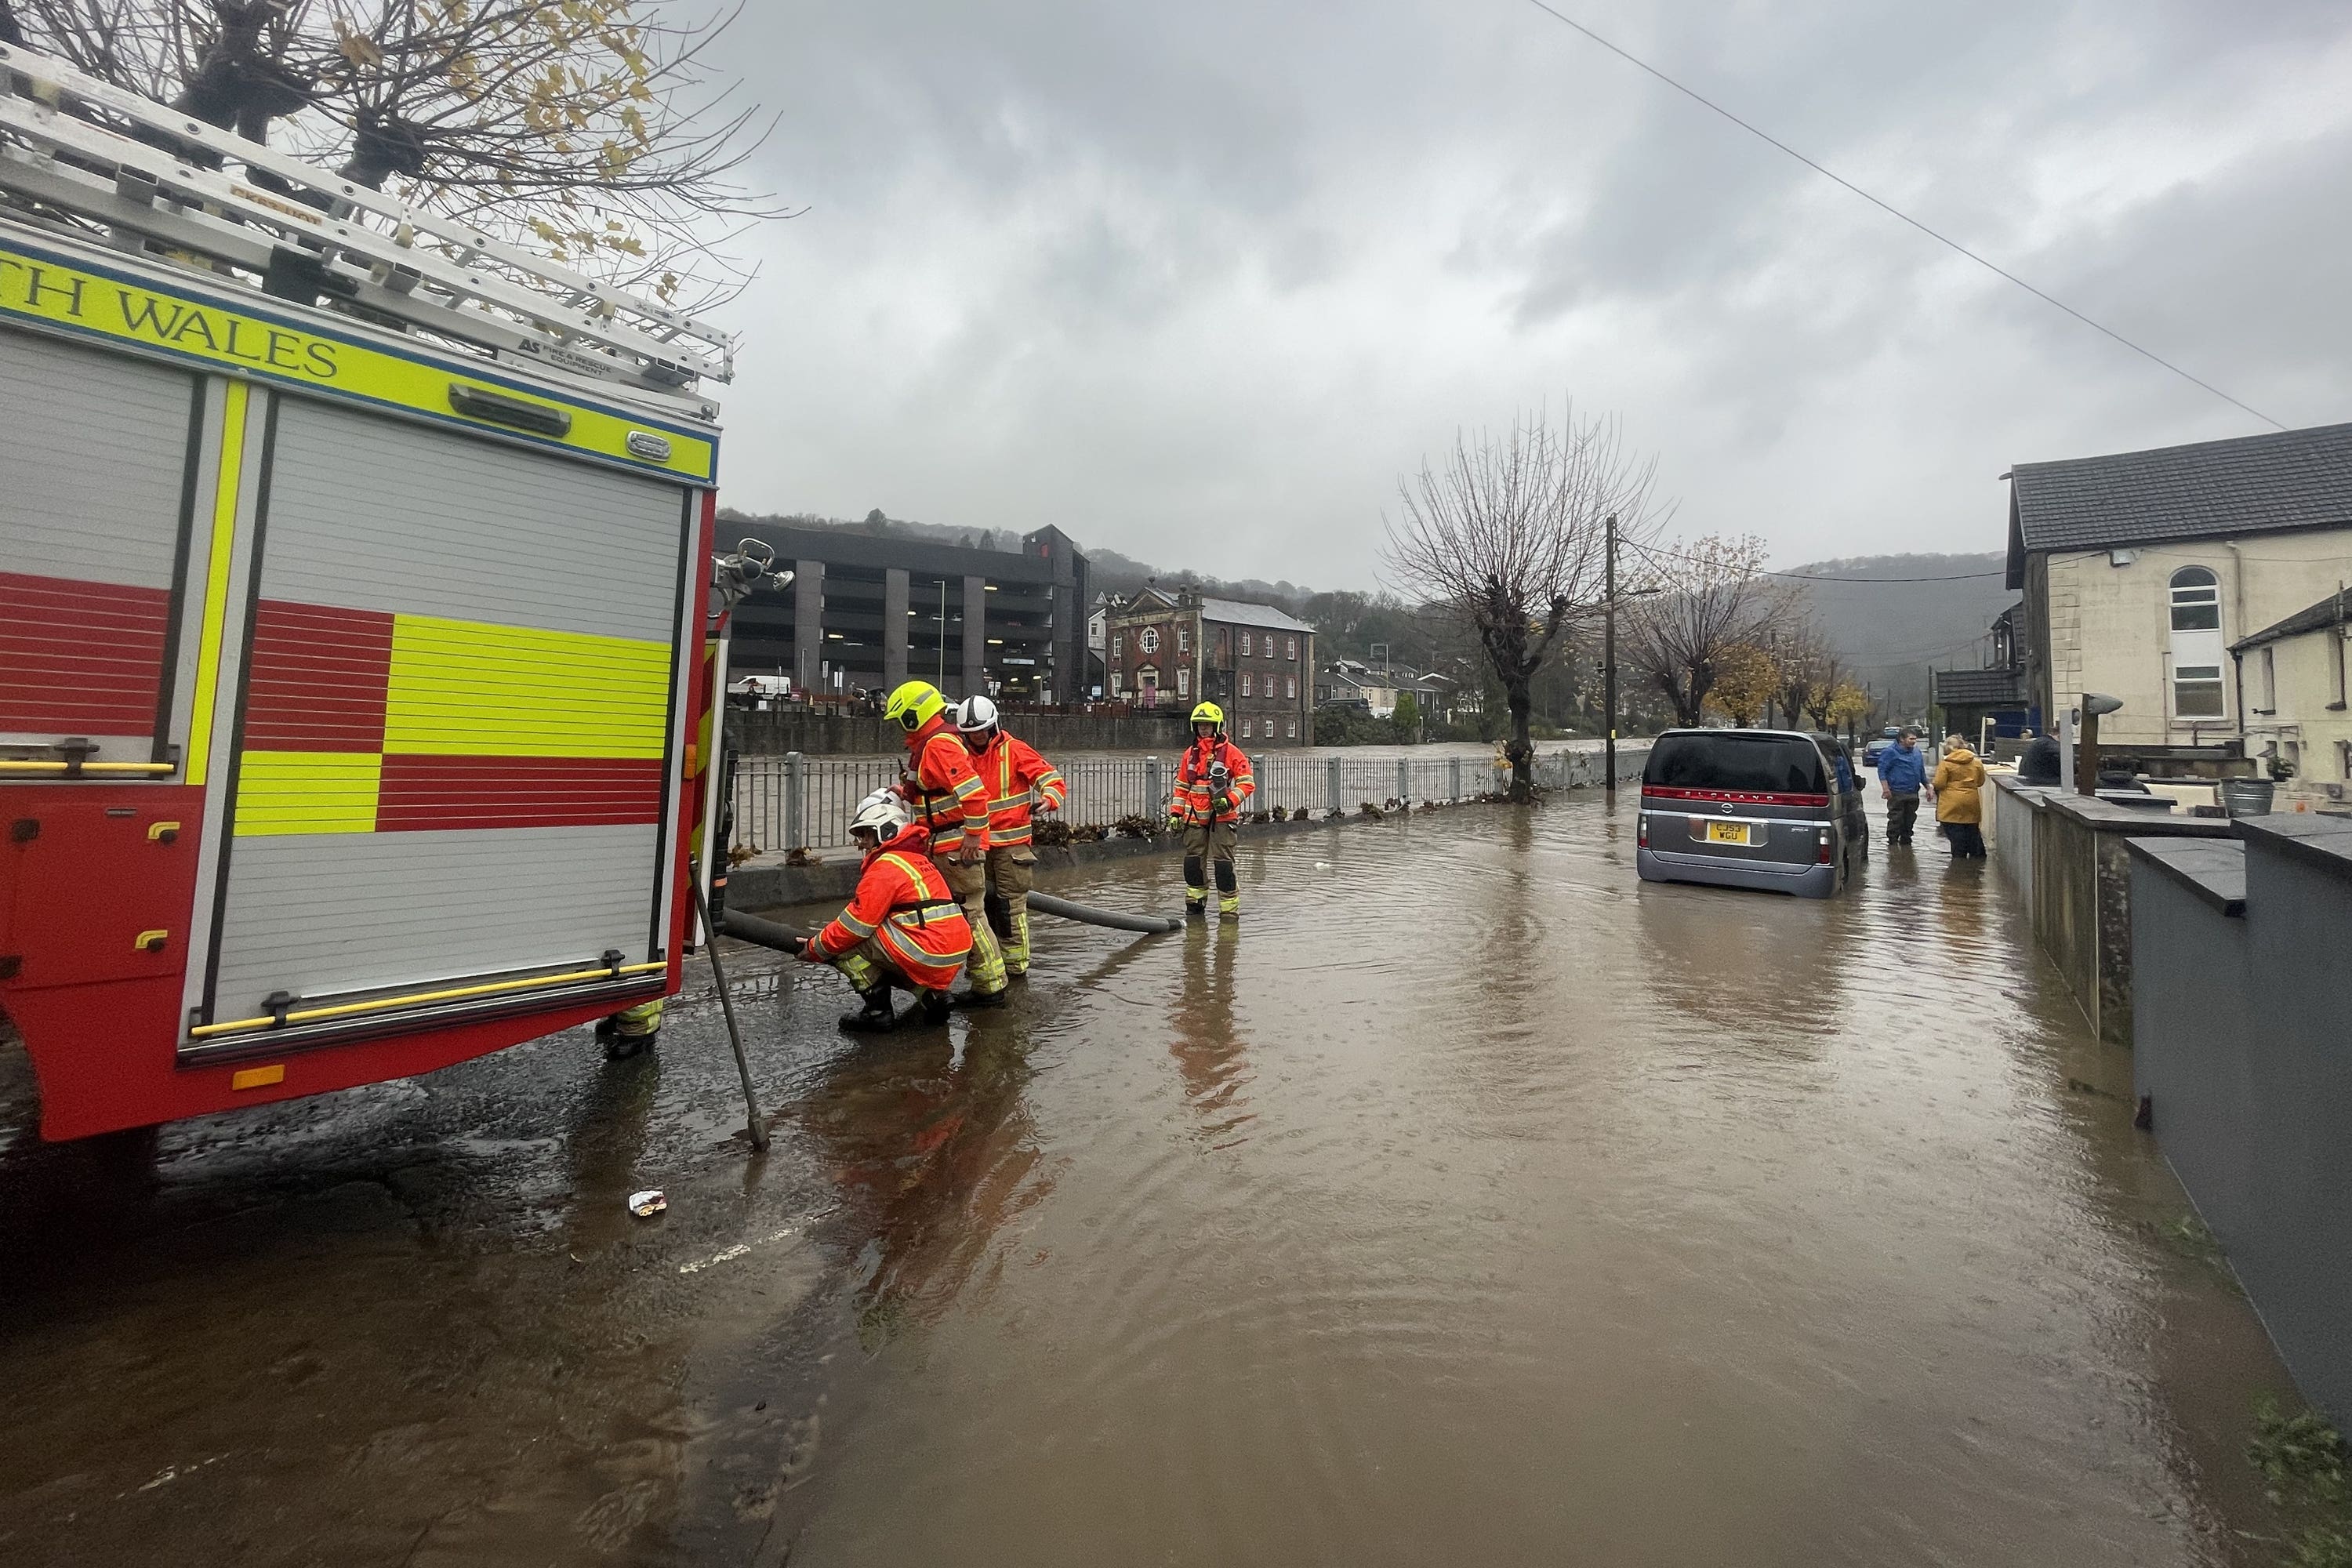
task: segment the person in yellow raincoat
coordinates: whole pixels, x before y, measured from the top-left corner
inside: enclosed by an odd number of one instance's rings
[[[1952,736],[1945,744],[1944,754],[1928,784],[1939,826],[1951,845],[1951,854],[1957,858],[1984,858],[1987,853],[1980,827],[1982,814],[1979,792],[1988,777],[1979,759],[1958,736]]]

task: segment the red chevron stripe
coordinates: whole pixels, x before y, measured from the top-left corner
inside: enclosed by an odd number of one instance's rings
[[[0,572],[0,731],[44,734],[147,735],[153,727],[171,595],[165,590]]]
[[[244,740],[247,750],[375,753],[383,749],[394,623],[389,614],[264,599],[257,607]]]
[[[660,759],[583,759],[392,754],[383,758],[376,831],[646,824],[658,820],[665,769]]]

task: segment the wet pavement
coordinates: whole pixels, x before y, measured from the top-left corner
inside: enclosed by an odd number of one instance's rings
[[[1014,1007],[933,1034],[853,1044],[832,1027],[849,997],[836,977],[744,949],[731,967],[776,1136],[766,1160],[750,1157],[716,1003],[700,971],[651,1058],[608,1065],[579,1031],[428,1078],[82,1145],[37,1144],[21,1054],[0,1049],[0,1563],[2270,1563],[2279,1553],[2242,1447],[2256,1392],[2288,1387],[2248,1307],[2184,1224],[2185,1200],[2130,1119],[2128,1057],[2097,1045],[1988,868],[1884,847],[1858,888],[1828,903],[1633,880],[1630,794],[1612,817],[1597,795],[1311,831],[1243,847],[1244,923],[1146,939],[1040,920],[1041,967]],[[1148,859],[1051,879],[1052,891],[1138,912],[1175,906],[1175,863]],[[669,1213],[640,1223],[623,1203],[640,1185],[666,1189]]]

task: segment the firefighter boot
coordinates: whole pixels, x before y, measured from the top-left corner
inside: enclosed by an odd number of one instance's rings
[[[1007,980],[1004,956],[994,933],[988,924],[983,911],[974,911],[971,921],[972,943],[965,967],[969,988],[954,999],[957,1006],[978,1008],[1003,1006],[1007,999]]]
[[[1206,876],[1202,856],[1196,854],[1189,854],[1184,857],[1183,867],[1186,888],[1186,915],[1192,919],[1204,919],[1207,895]]]
[[[841,1029],[854,1033],[888,1033],[898,1026],[899,1020],[893,1008],[890,989],[887,984],[878,984],[860,993],[863,1007],[861,1011],[842,1016],[839,1022]]]
[[[952,1012],[952,1003],[947,991],[928,989],[919,993],[908,1023],[918,1026],[933,1027],[944,1026]]]
[[[1239,908],[1236,876],[1232,862],[1221,860],[1214,867],[1219,894],[1220,914],[1223,920],[1238,921]]]

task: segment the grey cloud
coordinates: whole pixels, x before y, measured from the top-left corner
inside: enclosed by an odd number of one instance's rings
[[[1061,522],[1085,538],[1176,566],[1358,586],[1394,478],[1454,435],[1567,395],[1624,414],[1631,440],[1657,451],[1689,529],[1756,528],[1787,558],[1998,537],[2000,470],[2017,458],[2231,433],[2245,418],[1984,274],[1523,5],[1378,0],[1360,6],[945,5],[765,8],[745,20],[731,55],[785,123],[761,158],[766,181],[814,210],[758,237],[767,274],[733,311],[747,335],[725,482],[738,505],[860,513],[887,493],[893,510],[982,528]],[[2344,417],[2348,304],[2336,280],[2352,187],[2352,101],[2204,174],[2175,177],[2111,128],[2125,123],[2221,135],[2262,114],[2294,71],[2345,54],[2352,16],[2325,0],[2246,11],[2196,3],[1893,8],[1838,0],[1805,6],[1649,9],[1597,0],[1574,13],[1810,153],[2285,419]],[[2046,180],[2095,189],[2120,167],[2150,194],[2126,205],[2036,196]]]

